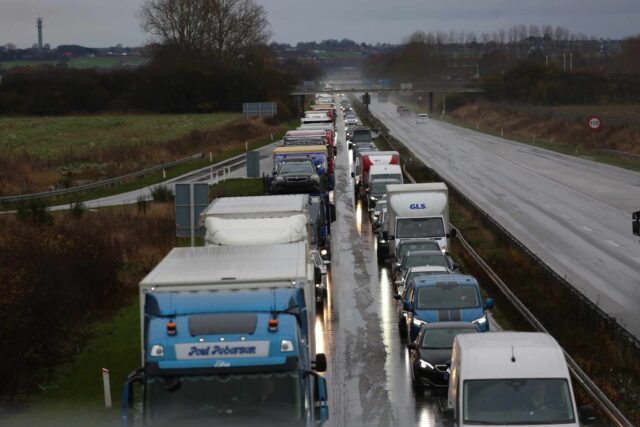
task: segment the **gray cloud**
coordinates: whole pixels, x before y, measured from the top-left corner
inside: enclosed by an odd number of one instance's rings
[[[376,42],[399,42],[415,30],[459,30],[481,32],[491,32],[517,24],[562,25],[573,31],[611,38],[618,38],[639,33],[640,1],[634,0],[368,0],[256,0],[267,9],[275,41],[291,43],[332,38],[349,38],[357,41]],[[45,19],[44,40],[52,45],[75,43],[90,46],[110,46],[119,43],[131,46],[144,44],[148,37],[140,31],[136,15],[142,0],[0,0],[0,44],[11,42],[25,48],[36,41],[35,18],[39,15]]]

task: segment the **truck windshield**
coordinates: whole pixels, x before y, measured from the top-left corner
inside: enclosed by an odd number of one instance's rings
[[[396,181],[393,183],[402,183],[402,176],[403,175],[395,173],[397,174],[379,174],[371,175],[370,178],[370,185],[373,185],[376,181],[381,180],[386,181],[388,184],[390,179],[391,180]]]
[[[303,403],[301,397],[301,381],[298,372],[285,372],[283,373],[263,373],[259,374],[164,377],[150,377],[146,384],[146,392],[145,417],[148,424],[155,426],[172,426],[184,424],[193,425],[197,423],[204,425],[209,423],[229,425],[238,425],[261,424],[265,422],[286,423],[303,419]]]
[[[395,180],[387,180],[383,181],[377,180],[370,185],[370,190],[371,194],[383,194],[387,192],[387,185],[390,184],[396,184],[400,183],[399,181]]]
[[[478,292],[476,286],[466,285],[460,285],[452,284],[429,286],[419,288],[417,298],[417,310],[454,310],[480,307]]]
[[[441,217],[433,217],[431,218],[408,218],[398,219],[396,229],[396,237],[401,238],[439,237],[445,237],[444,223]]]
[[[311,162],[297,162],[293,163],[286,163],[281,165],[277,173],[308,173],[312,174],[315,173],[315,168]]]
[[[560,424],[575,423],[571,396],[566,379],[510,379],[470,380],[464,381],[463,403],[463,415],[465,423],[474,424],[507,424],[511,425],[520,424],[532,425],[541,424]]]

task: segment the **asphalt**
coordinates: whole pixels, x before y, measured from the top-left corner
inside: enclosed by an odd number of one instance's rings
[[[328,302],[316,325],[319,337],[318,350],[324,349],[328,357],[327,379],[329,386],[330,426],[428,426],[439,425],[440,414],[446,403],[446,394],[429,392],[416,396],[411,387],[409,359],[405,339],[401,338],[397,325],[397,311],[388,264],[378,264],[375,249],[375,242],[366,210],[354,202],[352,180],[350,176],[350,158],[344,138],[344,129],[339,120],[338,155],[336,165],[336,187],[333,195],[338,214],[337,220],[332,226],[332,247],[331,282],[329,286]]]
[[[454,185],[502,225],[554,270],[636,336],[640,337],[640,242],[631,233],[631,213],[640,209],[640,173],[604,164],[570,156],[484,134],[435,120],[418,125],[412,116],[398,116],[394,103],[382,103],[372,100],[371,110],[390,130],[391,134],[407,145],[419,159]]]

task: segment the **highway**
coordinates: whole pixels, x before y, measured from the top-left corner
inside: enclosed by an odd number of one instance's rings
[[[388,127],[392,135],[402,141],[419,159],[454,185],[501,224],[558,273],[606,312],[615,318],[633,334],[640,339],[640,244],[631,231],[631,213],[640,209],[640,173],[565,155],[469,130],[436,120],[417,125],[413,116],[398,116],[394,103],[379,103],[372,99],[371,112]]]
[[[208,182],[212,184],[225,179],[238,178],[246,178],[246,162],[231,168],[228,172],[217,167],[208,166],[165,181],[162,184],[174,187],[176,183],[195,182]],[[124,205],[136,203],[141,197],[147,200],[152,200],[152,188],[159,184],[154,185],[131,191],[86,201],[84,203],[85,208],[92,209],[103,207]],[[260,153],[260,172],[268,174],[271,173],[273,163],[271,156],[273,144],[270,144],[259,149]],[[66,210],[70,208],[69,204],[50,207],[51,211]]]
[[[397,315],[388,265],[378,265],[375,250],[375,241],[366,212],[359,203],[354,205],[353,182],[350,176],[350,157],[344,138],[344,129],[340,118],[337,125],[339,147],[336,165],[336,185],[334,197],[338,214],[337,220],[332,226],[332,251],[331,280],[327,303],[323,313],[318,318],[316,328],[323,338],[318,344],[318,351],[325,351],[328,358],[327,378],[329,387],[330,426],[430,426],[437,425],[440,413],[446,403],[445,392],[432,393],[428,391],[423,396],[416,396],[412,390],[406,341],[400,338],[397,323]]]

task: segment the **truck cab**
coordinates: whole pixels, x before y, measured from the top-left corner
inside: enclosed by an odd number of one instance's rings
[[[387,192],[388,186],[402,184],[403,180],[402,170],[399,164],[372,164],[369,169],[367,180],[365,182],[366,185],[362,191],[367,207],[369,211],[373,210],[377,201],[383,197]]]
[[[539,425],[556,426],[576,426],[593,423],[595,416],[593,408],[586,406],[577,407],[568,368],[562,349],[552,337],[545,333],[522,332],[500,332],[494,333],[457,335],[454,340],[450,372],[447,407],[443,413],[445,420],[460,427],[471,425],[498,426],[510,425],[527,426]]]
[[[326,380],[317,373],[326,369],[326,362],[318,360],[315,371],[311,369],[308,351],[305,299],[301,289],[279,289],[243,292],[189,292],[149,293],[144,298],[144,366],[131,374],[124,386],[122,401],[124,425],[153,426],[181,425],[181,423],[238,425],[307,426],[316,425],[328,419]],[[134,384],[142,386],[139,393],[134,392]],[[142,414],[135,410],[141,406]]]

